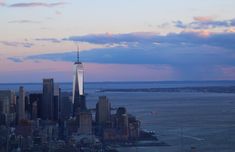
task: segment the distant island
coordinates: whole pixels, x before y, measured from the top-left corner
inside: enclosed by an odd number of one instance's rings
[[[126,89],[103,89],[97,91],[99,92],[197,92],[214,93],[235,93],[235,86],[210,86],[206,87],[183,87],[165,88],[144,88]]]

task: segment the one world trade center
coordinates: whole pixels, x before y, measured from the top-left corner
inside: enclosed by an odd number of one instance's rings
[[[73,116],[77,116],[79,113],[80,112],[85,111],[87,110],[85,101],[84,88],[84,68],[82,62],[79,61],[79,49],[78,47],[77,54],[77,60],[74,64],[73,67],[74,72],[73,79],[73,88],[72,101],[74,106],[73,107]]]

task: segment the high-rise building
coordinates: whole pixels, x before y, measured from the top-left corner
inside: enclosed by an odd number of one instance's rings
[[[40,118],[42,118],[42,94],[40,93],[33,93],[29,94],[29,96],[30,108],[29,108],[31,119]],[[36,117],[35,115],[36,113]],[[38,109],[35,109],[36,108]]]
[[[92,115],[90,111],[82,111],[84,112],[79,112],[79,124],[78,133],[80,134],[84,134],[89,135],[87,134],[92,134]]]
[[[96,105],[96,123],[100,125],[105,125],[109,120],[110,122],[111,112],[111,105],[106,96],[100,96],[99,99],[98,103]]]
[[[80,111],[85,111],[86,109],[85,99],[84,92],[84,70],[82,62],[79,61],[79,50],[78,48],[77,56],[77,60],[74,64],[74,70],[73,83],[72,102],[74,105],[73,114],[74,116],[78,115]]]
[[[122,134],[128,135],[128,124],[129,124],[128,120],[128,116],[127,111],[125,107],[120,107],[117,109],[116,116],[116,126],[119,131],[121,131]]]
[[[11,111],[11,106],[15,104],[16,96],[15,98],[15,93],[9,90],[0,90],[0,113],[1,117],[0,124],[9,124],[13,121],[14,117],[14,115]]]
[[[68,120],[72,115],[73,110],[72,107],[73,107],[72,103],[71,98],[69,98],[68,94],[67,96],[63,96],[61,100],[61,104],[60,119],[63,120]]]
[[[0,91],[0,112],[5,114],[9,113],[10,109],[11,95],[11,91],[5,90],[4,91]]]
[[[128,115],[128,120],[129,134],[129,138],[132,139],[138,139],[140,135],[140,121],[135,118],[134,116],[130,115]]]
[[[31,108],[30,105],[31,107],[30,103],[29,96],[27,95],[25,95],[25,119],[31,119],[31,115],[30,108]]]
[[[37,102],[33,102],[32,106],[32,110],[30,116],[32,117],[30,118],[34,120],[38,118],[38,107]]]
[[[18,124],[21,120],[25,119],[25,92],[23,87],[21,86],[20,85],[19,92],[19,96],[17,102],[17,116]]]
[[[53,79],[43,79],[43,96],[42,109],[41,107],[42,111],[42,119],[45,120],[54,120],[54,83]]]
[[[60,105],[61,95],[61,90],[58,84],[55,84],[54,87],[54,120],[59,120]]]

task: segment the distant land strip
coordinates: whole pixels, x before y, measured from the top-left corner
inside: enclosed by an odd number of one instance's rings
[[[97,92],[195,92],[212,93],[235,93],[235,86],[211,86],[209,87],[187,87],[169,88],[143,88],[125,89],[102,89]]]

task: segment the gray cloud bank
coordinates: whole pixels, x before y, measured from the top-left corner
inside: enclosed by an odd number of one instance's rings
[[[235,65],[235,33],[227,33],[213,34],[206,37],[200,35],[196,33],[189,33],[169,34],[164,36],[152,33],[130,33],[128,34],[118,34],[110,35],[104,34],[96,35],[74,36],[65,39],[63,39],[67,41],[86,42],[96,44],[125,44],[124,46],[120,46],[107,48],[94,49],[87,51],[81,52],[81,57],[83,61],[87,62],[106,63],[129,64],[169,64],[174,66],[183,67],[194,66],[223,65]],[[71,51],[71,52],[62,53],[46,54],[36,55],[27,57],[27,59],[43,59],[52,60],[69,61],[73,61],[75,56],[75,52]],[[43,40],[54,41],[54,39],[38,39]]]
[[[161,35],[154,33],[129,33],[125,34],[103,34],[95,35],[73,36],[61,40],[53,39],[37,39],[39,40],[59,43],[63,41],[84,42],[95,44],[103,44],[108,45],[116,44],[116,47],[93,49],[81,52],[81,60],[85,62],[107,64],[134,64],[167,65],[177,70],[183,75],[187,76],[187,78],[196,79],[200,76],[202,79],[204,76],[211,77],[218,76],[222,72],[217,68],[226,67],[235,67],[235,33],[219,33],[206,36],[201,35],[198,33],[173,33],[166,35]],[[59,53],[55,53],[34,55],[25,57],[24,60],[34,60],[36,61],[41,60],[64,61],[73,62],[76,60],[76,51],[69,51],[71,52]],[[12,61],[19,62],[23,60],[17,60],[13,57]]]
[[[31,2],[29,3],[15,3],[8,6],[11,7],[54,7],[64,5],[67,3],[61,2],[50,3],[40,2]]]
[[[222,28],[235,27],[235,18],[228,20],[221,20],[223,21],[217,20],[201,20],[197,19],[194,21],[190,23],[184,23],[183,21],[177,20],[179,21],[174,21],[173,23],[175,27],[183,29],[189,28],[192,29],[207,29],[218,28]]]

